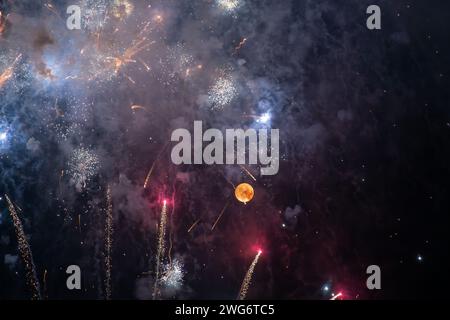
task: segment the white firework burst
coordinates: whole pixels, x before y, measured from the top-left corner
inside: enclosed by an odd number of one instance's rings
[[[88,181],[97,173],[99,166],[99,159],[97,155],[90,150],[81,147],[73,151],[71,158],[68,164],[68,171],[71,177],[71,181],[75,186],[78,191],[80,191],[85,188]]]
[[[210,89],[208,93],[208,97],[211,104],[212,109],[221,109],[227,105],[232,102],[232,101],[236,96],[238,91],[237,86],[232,76],[226,75],[222,75],[217,78],[215,82]]]
[[[185,272],[183,263],[177,259],[172,260],[172,264],[168,263],[163,266],[163,273],[160,281],[163,286],[168,289],[179,289],[182,285],[184,280],[184,276]]]
[[[232,12],[236,10],[241,4],[241,1],[239,0],[216,0],[216,2],[219,8],[227,12]]]

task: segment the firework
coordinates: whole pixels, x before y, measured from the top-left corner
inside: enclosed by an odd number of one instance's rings
[[[213,225],[211,229],[211,231],[214,231],[215,228],[222,217],[227,208],[229,204],[229,202],[228,200],[221,212]]]
[[[331,300],[335,300],[339,298],[340,296],[341,298],[343,294],[341,293],[339,293],[335,295],[331,298],[329,299]]]
[[[232,77],[228,75],[222,75],[217,78],[215,82],[210,89],[208,93],[209,100],[211,104],[212,109],[222,109],[231,102],[236,97],[237,93],[237,88],[235,83]]]
[[[11,66],[7,68],[4,72],[0,74],[0,88],[2,88],[5,83],[12,77],[14,73],[14,69],[16,65],[20,59],[22,55],[20,53],[15,59]]]
[[[108,20],[108,11],[110,3],[110,0],[82,0],[78,3],[83,14],[83,26],[85,30],[92,31],[98,31],[104,28]]]
[[[234,54],[237,54],[240,49],[244,46],[248,39],[247,38],[243,38],[237,46],[235,47]]]
[[[130,1],[126,0],[114,0],[112,6],[112,15],[116,18],[120,20],[122,20],[128,17],[133,12],[134,8],[134,6]]]
[[[240,5],[240,0],[216,0],[218,7],[226,12],[232,12],[236,10]]]
[[[87,183],[97,172],[99,164],[99,160],[97,156],[89,150],[84,148],[79,148],[74,151],[70,160],[68,164],[68,171],[71,176],[71,182],[76,186],[77,190],[81,190],[85,188]]]
[[[256,182],[256,178],[252,175],[248,169],[247,169],[242,165],[240,165],[241,169],[246,172],[249,176],[250,177]]]
[[[190,233],[197,225],[201,220],[202,219],[198,219],[198,220],[194,222],[188,230],[188,233]]]
[[[131,108],[131,110],[136,111],[134,110],[139,110],[139,109],[143,110],[146,109],[142,106],[138,105],[132,105]]]
[[[25,234],[23,228],[22,224],[15,209],[15,207],[13,203],[5,193],[5,199],[7,200],[9,211],[12,217],[15,229],[18,242],[18,246],[20,254],[25,266],[26,272],[26,276],[27,282],[31,290],[33,300],[40,300],[41,298],[40,287],[36,272],[31,250]]]
[[[51,12],[57,16],[58,18],[62,19],[62,18],[58,12],[56,10],[52,3],[48,2],[50,3],[45,3],[44,6],[46,8]]]
[[[150,180],[150,178],[154,169],[156,161],[157,160],[155,160],[152,165],[151,168],[150,168],[145,180],[143,188],[146,189]]]
[[[150,26],[150,22],[148,22],[143,28],[134,41],[133,41],[131,46],[125,49],[121,55],[116,56],[112,56],[106,57],[106,61],[109,61],[112,67],[116,75],[127,63],[136,63],[136,60],[134,58],[137,54],[146,49],[151,45],[155,43],[155,41],[149,41],[145,35],[146,34],[151,31]]]
[[[113,228],[112,203],[111,190],[108,185],[107,192],[107,205],[105,227],[105,282],[106,300],[110,300],[111,296],[111,270],[112,266],[111,255],[112,244]]]
[[[150,179],[151,176],[157,161],[165,150],[169,143],[166,143],[163,147],[160,152],[157,156],[150,169],[149,170],[149,171],[144,182],[144,189],[146,189],[149,183]]]
[[[183,264],[179,259],[174,259],[172,263],[167,263],[169,264],[164,265],[163,270],[160,281],[162,285],[166,288],[171,289],[176,289],[180,288],[183,282],[184,278],[184,273]]]
[[[3,14],[1,10],[0,12],[0,36],[3,33],[6,27],[6,18],[3,17]]]
[[[263,251],[259,250],[248,270],[245,276],[240,289],[237,299],[240,300],[244,300],[247,294],[252,278],[254,272],[254,268],[255,268],[258,262],[259,258]]]
[[[161,262],[164,255],[165,249],[165,239],[167,224],[167,201],[164,199],[163,206],[161,211],[161,215],[159,229],[158,244],[156,262],[156,271],[155,269],[156,276],[155,276],[153,293],[152,296],[155,300],[158,292],[158,286],[160,279],[159,280],[161,266]]]

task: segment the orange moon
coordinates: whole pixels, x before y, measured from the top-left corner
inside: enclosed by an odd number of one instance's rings
[[[238,185],[235,190],[235,196],[237,200],[245,204],[246,204],[252,200],[254,196],[254,191],[253,187],[249,184],[245,183],[241,183],[243,184]]]

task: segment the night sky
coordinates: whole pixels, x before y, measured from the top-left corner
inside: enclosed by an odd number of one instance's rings
[[[450,140],[450,5],[447,1],[277,0],[0,0],[0,245],[0,299],[32,299],[32,290],[7,199],[11,200],[30,246],[41,299],[106,299],[110,283],[111,299],[236,299],[244,277],[258,250],[262,249],[247,295],[247,299],[328,299],[341,292],[339,299],[388,299],[445,298],[449,286]],[[206,128],[280,129],[280,170],[275,176],[261,176],[259,165],[173,165],[171,158],[171,133],[180,127],[192,131],[196,119]],[[66,267],[78,264],[82,275],[82,290],[66,289]],[[82,30],[67,30],[67,6],[76,4],[82,9]],[[368,30],[366,8],[373,3],[381,7],[382,30]],[[381,290],[366,289],[366,269],[370,265],[381,266]],[[245,205],[235,198],[235,186],[246,182],[254,187],[255,197]],[[157,277],[158,243],[163,206],[168,209],[163,248]],[[111,236],[111,282],[107,282],[108,232]],[[152,295],[158,277],[156,296]],[[113,228],[108,230],[108,216]]]

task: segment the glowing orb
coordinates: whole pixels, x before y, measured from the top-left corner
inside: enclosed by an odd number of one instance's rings
[[[237,200],[244,203],[245,204],[249,202],[253,199],[254,195],[254,191],[253,187],[249,184],[245,183],[241,183],[243,184],[238,185],[235,190],[235,196]]]

